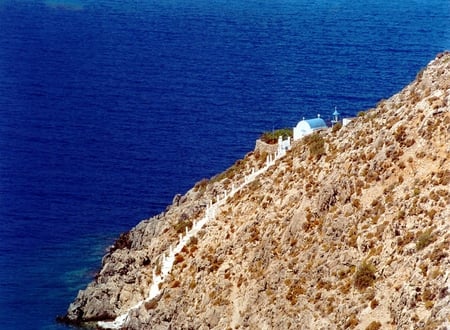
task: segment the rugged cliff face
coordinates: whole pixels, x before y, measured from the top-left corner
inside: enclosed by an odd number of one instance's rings
[[[396,95],[379,103],[376,108],[362,113],[346,127],[330,129],[297,142],[287,154],[220,205],[215,215],[176,255],[172,270],[160,286],[161,293],[129,312],[121,327],[129,329],[236,329],[241,328],[264,329],[444,329],[450,325],[450,53],[442,53],[417,75],[417,79]],[[257,149],[223,173],[209,180],[202,180],[184,196],[177,196],[165,212],[141,223],[120,238],[103,260],[102,268],[95,280],[71,304],[63,321],[84,325],[100,320],[112,320],[148,297],[154,275],[161,272],[162,254],[177,244],[180,235],[205,216],[208,204],[216,202],[234,185],[238,186],[253,169],[263,168],[266,158],[265,151]]]

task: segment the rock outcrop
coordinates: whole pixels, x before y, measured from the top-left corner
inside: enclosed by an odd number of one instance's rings
[[[375,108],[361,113],[348,126],[335,128],[296,141],[291,150],[266,171],[227,200],[213,219],[176,256],[172,271],[161,287],[161,295],[130,312],[123,326],[128,329],[347,329],[450,329],[450,53],[443,53],[430,63],[409,86],[389,99],[381,101]],[[255,168],[262,168],[266,160],[266,152],[259,149],[250,153],[225,172],[207,180],[202,180],[183,196],[177,196],[164,213],[143,222],[121,236],[102,261],[102,268],[92,283],[78,294],[63,320],[73,324],[84,325],[101,320],[112,320],[148,296],[154,273],[160,272],[162,256],[194,222],[203,217],[209,202],[216,200]]]

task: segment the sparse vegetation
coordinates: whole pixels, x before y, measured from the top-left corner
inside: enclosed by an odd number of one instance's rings
[[[295,305],[297,302],[298,296],[302,294],[305,294],[305,289],[304,289],[299,281],[289,281],[287,285],[289,286],[288,293],[286,294],[286,298],[289,302],[290,300],[291,305]]]
[[[186,229],[188,229],[189,230],[192,226],[193,224],[189,217],[186,213],[182,213],[179,218],[177,222],[174,224],[174,228],[177,233],[180,234],[181,232],[181,234],[185,233]]]
[[[194,187],[194,191],[199,191],[197,192],[203,193],[205,190],[209,182],[210,181],[206,178],[203,179],[196,183]]]
[[[220,315],[221,324],[230,324],[230,313],[236,321],[232,328],[252,328],[264,323],[281,329],[298,327],[298,319],[312,322],[299,325],[305,328],[317,328],[319,318],[328,323],[328,327],[343,329],[352,328],[375,330],[407,324],[412,327],[436,329],[447,303],[449,289],[441,284],[446,280],[450,241],[448,222],[450,198],[449,146],[447,137],[450,117],[447,111],[435,112],[422,98],[422,94],[440,95],[427,85],[413,90],[421,105],[409,112],[409,92],[396,95],[395,99],[382,101],[377,108],[341,131],[336,128],[311,135],[293,144],[292,151],[252,182],[247,184],[218,208],[214,221],[210,221],[175,257],[175,266],[162,285],[161,306],[152,300],[144,305],[147,309],[166,310],[168,318],[175,308],[178,313],[173,323],[188,315],[203,321],[205,308]],[[179,238],[174,232],[182,233],[204,214],[206,202],[243,183],[243,175],[264,166],[267,154],[261,149],[274,150],[264,145],[260,149],[238,161],[226,171],[210,180],[204,179],[185,195],[179,207],[170,207],[164,215],[164,226],[158,231],[144,229],[152,239],[136,243],[131,250],[118,251],[113,257],[125,267],[114,274],[136,282],[124,285],[140,287],[139,294],[144,297],[154,268],[160,275],[162,254]],[[131,255],[140,248],[139,243],[145,250],[132,261]],[[276,322],[270,323],[269,315],[283,315]],[[98,283],[106,282],[104,270]],[[426,132],[428,140],[421,138],[422,130]],[[125,237],[123,246],[127,247],[129,238]],[[186,326],[197,327],[187,321]],[[140,273],[134,272],[141,264]],[[120,253],[130,253],[122,258]],[[279,137],[276,132],[273,142]],[[116,306],[127,306],[121,302]]]
[[[378,321],[373,321],[364,329],[367,330],[379,330],[381,327],[382,326],[380,322]]]
[[[181,283],[179,280],[173,280],[169,285],[170,288],[175,288],[180,287]]]
[[[153,299],[145,303],[145,306],[146,310],[151,310],[156,308],[158,304],[158,300],[157,299]]]
[[[355,274],[354,282],[354,286],[359,290],[363,290],[371,286],[374,282],[376,278],[375,276],[376,270],[375,266],[369,262],[365,260],[364,260],[360,266],[358,268]]]
[[[266,143],[271,144],[276,144],[278,141],[279,136],[283,136],[283,139],[289,137],[293,138],[293,129],[291,128],[282,128],[284,129],[280,129],[269,132],[264,132],[260,137],[261,140]]]
[[[176,264],[180,263],[184,261],[184,258],[182,254],[179,253],[175,255],[174,264]]]
[[[371,309],[375,309],[379,304],[378,300],[376,299],[372,299],[370,305]]]
[[[352,314],[349,318],[345,325],[345,328],[348,329],[348,328],[352,329],[356,327],[359,323],[359,321],[355,314]]]
[[[335,133],[337,133],[343,126],[341,122],[337,122],[339,123],[334,124],[332,128],[332,132]]]
[[[321,134],[317,132],[312,134],[305,136],[304,138],[304,143],[308,146],[310,154],[311,157],[315,158],[319,158],[323,155],[325,155],[325,141]]]
[[[430,228],[424,232],[419,234],[417,238],[416,244],[416,248],[417,250],[421,250],[427,246],[434,241],[434,237],[432,234],[432,229]]]

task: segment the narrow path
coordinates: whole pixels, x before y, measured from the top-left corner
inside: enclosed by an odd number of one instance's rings
[[[215,219],[217,213],[220,207],[226,204],[228,199],[241,190],[248,184],[254,181],[256,177],[265,172],[279,159],[285,155],[285,152],[275,154],[273,158],[270,154],[268,157],[265,166],[257,171],[252,170],[252,173],[244,178],[244,182],[239,186],[236,189],[233,184],[230,192],[225,194],[223,198],[214,203],[210,202],[206,209],[205,216],[198,222],[194,222],[191,230],[187,231],[184,237],[180,233],[180,241],[173,249],[170,245],[168,256],[163,252],[161,272],[158,276],[153,269],[153,280],[150,288],[148,297],[144,300],[139,302],[130,308],[123,314],[119,316],[113,321],[99,321],[98,326],[105,329],[119,329],[123,327],[131,311],[138,309],[144,304],[157,297],[161,293],[159,286],[166,278],[171,271],[173,266],[176,254],[180,253],[183,248],[189,241],[193,237],[201,230],[203,226],[211,220]]]

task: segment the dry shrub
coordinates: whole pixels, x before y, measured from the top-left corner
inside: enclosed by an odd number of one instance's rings
[[[365,260],[362,263],[357,270],[355,274],[354,282],[354,286],[359,290],[363,290],[371,286],[374,282],[376,278],[375,276],[376,270],[375,266]]]
[[[381,323],[378,321],[373,321],[364,329],[367,330],[379,330],[381,327]]]
[[[180,287],[181,283],[179,280],[174,280],[170,283],[169,287],[170,285],[170,288],[175,288]]]
[[[444,250],[449,248],[446,246],[439,246],[435,248],[434,249],[431,253],[427,254],[427,256],[434,264],[438,264],[442,261],[441,260],[448,257],[448,253],[445,251]]]
[[[371,309],[375,309],[379,304],[379,303],[377,299],[373,299],[370,304]]]
[[[427,288],[424,289],[422,296],[422,301],[426,302],[427,301],[431,301],[435,299],[436,295],[431,289],[427,287]]]
[[[301,285],[299,281],[296,282],[291,284],[290,284],[288,292],[286,295],[286,299],[290,301],[291,305],[295,305],[297,302],[297,297],[302,294],[305,294],[306,291],[305,290]]]
[[[450,170],[443,170],[445,171],[441,171],[436,174],[438,184],[446,186],[450,184]]]
[[[151,310],[156,308],[158,304],[158,300],[157,299],[153,299],[151,300],[147,302],[146,301],[144,307],[145,305],[146,310]]]
[[[346,329],[350,328],[351,329],[355,328],[359,323],[359,321],[356,316],[356,315],[352,314],[346,323],[345,326]]]
[[[430,244],[434,241],[434,235],[432,235],[432,229],[430,228],[424,232],[419,234],[417,238],[416,244],[416,248],[417,250],[421,250]]]
[[[413,241],[415,236],[413,232],[411,231],[407,231],[402,237],[398,237],[397,239],[397,243],[400,248],[401,248]]]
[[[351,280],[347,280],[349,281],[345,281],[339,288],[339,291],[343,294],[348,294],[350,292],[351,286]]]
[[[179,253],[175,255],[174,265],[175,264],[177,264],[183,262],[185,260],[182,254]]]
[[[202,193],[206,190],[207,184],[208,186],[209,180],[206,178],[203,179],[197,182],[194,186],[194,191],[200,191]]]
[[[311,134],[304,137],[304,143],[308,146],[311,158],[319,158],[323,155],[325,155],[325,142],[323,138],[318,132]]]
[[[434,302],[430,301],[426,301],[425,304],[424,303],[426,309],[432,309],[434,305]]]
[[[177,222],[173,226],[175,230],[178,234],[184,234],[186,230],[186,227],[188,230],[193,227],[192,226],[193,224],[189,217],[186,213],[182,213],[179,218]]]

